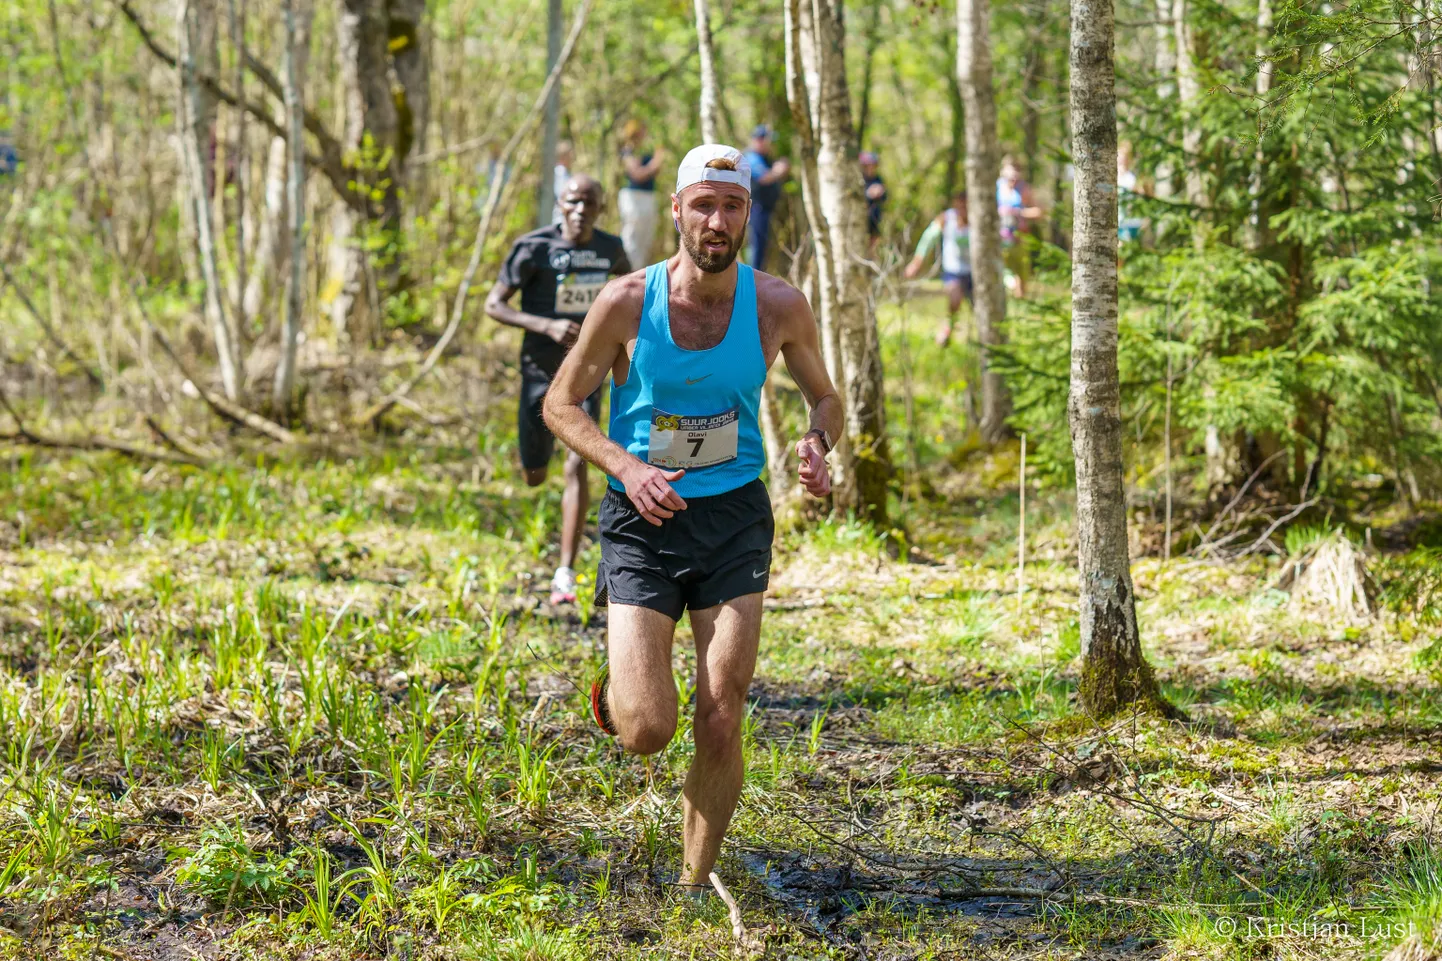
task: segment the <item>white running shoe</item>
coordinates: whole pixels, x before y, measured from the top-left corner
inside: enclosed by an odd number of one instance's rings
[[[550,604],[556,605],[563,603],[575,603],[577,599],[576,591],[577,585],[577,575],[571,567],[559,567],[555,572],[552,581],[552,588],[550,596]]]

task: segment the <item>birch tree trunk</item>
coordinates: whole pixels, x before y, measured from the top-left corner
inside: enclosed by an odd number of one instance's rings
[[[709,17],[708,0],[694,0],[698,45],[700,92],[699,106],[702,140],[707,143],[720,142],[716,117],[718,98],[713,45]]]
[[[1118,362],[1117,211],[1117,138],[1114,78],[1114,17],[1112,0],[1071,0],[1070,103],[1073,130],[1074,204],[1071,377],[1068,410],[1076,469],[1082,671],[1079,691],[1085,712],[1101,719],[1133,705],[1167,711],[1140,645],[1129,561],[1123,469]]]
[[[537,199],[536,224],[538,228],[551,224],[556,205],[554,174],[558,146],[560,103],[560,88],[558,84],[552,90],[546,104],[542,130],[542,144]],[[558,58],[561,45],[563,12],[561,0],[549,0],[547,23],[547,57],[546,66],[548,74],[553,70]]]
[[[885,430],[883,379],[875,315],[871,309],[864,257],[867,249],[865,200],[859,168],[844,64],[845,34],[842,0],[786,0],[785,15],[787,95],[798,136],[804,206],[815,244],[819,309],[824,355],[845,409],[846,434],[835,447],[833,493],[836,506],[859,513],[879,526],[886,525],[888,481],[892,470]]]
[[[236,209],[235,280],[232,304],[236,314],[235,326],[243,344],[248,331],[248,317],[244,308],[244,293],[247,281],[247,228],[246,204],[249,161],[247,146],[247,118],[244,109],[234,109],[232,138],[234,156]],[[230,31],[234,60],[232,89],[243,98],[245,90],[245,69],[243,51],[245,44],[246,0],[228,0]]]
[[[1177,64],[1175,37],[1172,18],[1174,0],[1155,0],[1154,51],[1154,70],[1157,80],[1157,97],[1164,107],[1176,96]],[[1169,162],[1162,162],[1155,171],[1155,193],[1158,198],[1169,198],[1173,195],[1172,169]]]
[[[421,36],[425,0],[344,0],[337,21],[338,78],[345,115],[342,149],[356,162],[355,176],[371,199],[365,212],[338,203],[332,217],[327,288],[333,325],[342,335],[350,331],[369,268],[377,292],[382,299],[403,285],[404,263],[400,244],[401,197],[407,186],[408,158],[424,135],[429,103],[429,69]],[[376,235],[359,238],[354,235],[363,224]]]
[[[1172,8],[1178,97],[1183,126],[1184,174],[1185,200],[1195,209],[1197,244],[1203,238],[1201,212],[1206,203],[1205,187],[1200,162],[1202,131],[1196,117],[1200,98],[1200,87],[1196,69],[1193,31],[1188,21],[1188,0],[1174,0]]]
[[[224,292],[220,280],[211,217],[210,196],[216,185],[209,150],[214,124],[214,102],[203,98],[196,77],[196,51],[207,28],[214,41],[214,11],[208,5],[198,9],[187,0],[180,0],[177,21],[177,55],[181,84],[181,136],[186,180],[187,208],[194,218],[198,265],[204,292],[204,310],[214,338],[223,392],[229,401],[239,400],[241,382],[239,337],[230,311],[226,309]]]
[[[260,316],[272,275],[276,272],[282,248],[281,235],[285,218],[285,193],[287,161],[286,140],[280,137],[273,137],[268,148],[261,217],[256,231],[253,251],[250,259],[251,269],[246,279],[243,306],[244,318],[252,318]]]
[[[301,29],[298,23],[310,24],[309,0],[284,0],[284,13],[286,44],[286,62],[284,90],[289,146],[287,152],[287,191],[290,253],[285,314],[273,386],[272,403],[276,416],[285,423],[291,419],[304,293],[305,171],[303,128],[303,95],[305,71],[308,59],[305,43],[308,39],[309,29]],[[297,14],[296,5],[302,4],[306,12]]]
[[[1268,230],[1267,213],[1263,207],[1262,195],[1266,159],[1262,138],[1262,126],[1259,119],[1257,131],[1258,136],[1249,184],[1251,244],[1257,250],[1265,244]],[[1273,19],[1272,0],[1258,0],[1256,52],[1258,68],[1255,84],[1259,114],[1272,86],[1273,65],[1270,59],[1270,42]]]
[[[974,293],[973,309],[982,366],[982,404],[980,431],[983,441],[994,444],[1009,434],[1006,421],[1012,409],[1009,394],[1000,376],[990,369],[990,348],[1002,343],[1001,326],[1005,313],[1005,292],[1002,275],[999,217],[994,198],[999,164],[990,42],[990,0],[957,0],[958,43],[957,72],[965,109],[966,171]]]

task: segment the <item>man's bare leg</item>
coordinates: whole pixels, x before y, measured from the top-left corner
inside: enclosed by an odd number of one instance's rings
[[[947,306],[948,312],[947,320],[938,331],[935,339],[938,346],[943,347],[948,345],[954,332],[958,313],[963,294],[961,283],[952,279],[944,284],[948,302]]]
[[[608,609],[608,640],[609,674],[607,706],[622,747],[632,753],[647,755],[658,753],[668,745],[675,734],[678,707],[676,686],[672,671],[671,652],[676,622],[664,614],[647,608],[612,603]]]
[[[683,886],[704,887],[719,855],[720,846],[742,790],[744,771],[741,731],[746,695],[755,669],[762,611],[762,595],[755,592],[690,614],[697,647],[696,706],[693,731],[697,751],[683,789],[683,863],[679,881]]]
[[[589,494],[586,462],[572,451],[567,457],[564,469],[565,485],[562,503],[562,535],[560,551],[560,567],[574,568],[574,561],[579,550],[580,542],[589,505]]]

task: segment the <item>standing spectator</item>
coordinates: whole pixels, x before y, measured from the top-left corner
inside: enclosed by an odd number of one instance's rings
[[[754,129],[746,158],[751,170],[752,209],[749,224],[749,246],[748,261],[756,270],[763,270],[770,230],[770,220],[781,193],[781,184],[789,175],[790,163],[785,158],[772,161],[773,139],[771,128],[764,123]]]
[[[620,155],[626,186],[619,191],[618,199],[621,222],[621,236],[629,262],[635,270],[650,265],[658,217],[655,195],[655,180],[664,157],[662,149],[646,147],[648,129],[643,121],[633,118],[623,127],[623,142]]]
[[[570,140],[562,140],[557,143],[556,152],[556,159],[553,175],[553,195],[554,201],[552,221],[553,226],[563,223],[564,215],[560,203],[560,199],[572,176],[571,167],[574,162],[574,149]]]
[[[1042,216],[1042,209],[1034,203],[1030,186],[1021,179],[1019,168],[1011,155],[1003,158],[996,188],[996,200],[1000,217],[1004,264],[1008,270],[1015,295],[1023,300],[1026,296],[1026,286],[1030,271],[1029,253],[1022,242],[1022,235],[1030,231],[1031,224]]]
[[[887,198],[887,189],[883,179],[878,172],[879,158],[874,151],[863,151],[858,157],[864,181],[867,206],[867,225],[869,241],[868,255],[873,254],[880,240],[883,208]]]
[[[1134,197],[1138,196],[1138,178],[1133,167],[1133,150],[1130,141],[1123,141],[1118,145],[1117,166],[1118,205],[1119,211],[1118,231],[1119,241],[1123,244],[1138,240],[1146,223],[1146,219],[1135,214]]]
[[[17,172],[19,164],[19,158],[7,131],[0,131],[0,177],[13,175]]]

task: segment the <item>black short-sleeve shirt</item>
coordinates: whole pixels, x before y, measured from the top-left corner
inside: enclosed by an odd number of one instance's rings
[[[497,281],[520,291],[520,308],[523,312],[550,318],[564,318],[580,322],[610,276],[630,269],[620,237],[594,229],[590,241],[584,244],[572,243],[563,237],[560,225],[550,225],[525,234],[516,241],[501,268]],[[526,331],[522,343],[522,363],[534,365],[549,375],[553,375],[567,352],[565,347],[546,336]]]

